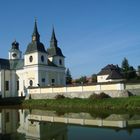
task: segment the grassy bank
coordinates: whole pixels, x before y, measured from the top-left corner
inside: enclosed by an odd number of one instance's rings
[[[116,98],[98,99],[66,99],[68,98],[60,99],[54,99],[56,100],[50,99],[40,99],[34,100],[32,99],[23,101],[22,105],[23,107],[32,108],[41,108],[63,110],[78,110],[82,111],[91,110],[97,109],[95,110],[123,110],[131,110],[131,111],[135,110],[140,110],[140,97],[138,96],[131,96],[133,97],[125,98]]]

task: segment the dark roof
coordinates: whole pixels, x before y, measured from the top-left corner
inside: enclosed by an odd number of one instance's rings
[[[24,60],[22,59],[11,60],[5,59],[0,59],[0,69],[4,69],[6,70],[9,69],[7,70],[13,69],[11,70],[15,69],[13,70],[22,69],[24,65]]]
[[[110,64],[101,69],[101,71],[97,74],[100,75],[105,75],[110,74],[112,70],[119,71],[120,71],[120,68],[119,67],[112,64]]]
[[[58,46],[57,44],[57,40],[55,34],[54,27],[53,29],[50,43],[50,46],[47,50],[49,56],[60,56],[64,57],[64,56],[61,50]]]
[[[112,70],[108,77],[106,78],[107,80],[112,79],[123,79],[123,78],[122,74],[117,71],[113,70]]]
[[[60,56],[64,57],[64,56],[60,48],[58,47],[51,47],[47,49],[48,55],[51,56]]]
[[[20,43],[16,42],[16,39],[12,44],[12,48],[10,49],[15,50],[19,50],[19,44]]]
[[[35,36],[37,41],[38,40],[40,39],[40,36],[38,32],[36,18],[35,20],[34,29],[32,35],[32,37]]]
[[[4,59],[0,58],[0,69],[10,69],[10,64],[8,59]]]
[[[33,41],[30,43],[29,44],[27,47],[25,54],[26,54],[34,52],[42,52],[46,53],[45,47],[44,47],[43,43],[42,43],[38,41]]]
[[[38,32],[37,25],[37,23],[35,19],[34,29],[32,35],[32,42],[28,44],[25,54],[31,53],[34,52],[42,52],[46,53],[45,47],[44,47],[43,43],[40,42],[40,36]]]
[[[108,64],[110,65],[108,65],[103,68],[102,69],[98,74],[99,75],[110,75],[106,78],[109,79],[123,79],[123,77],[121,73],[121,69],[117,66],[119,65]]]

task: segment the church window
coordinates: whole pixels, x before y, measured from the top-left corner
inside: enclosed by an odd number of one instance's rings
[[[59,63],[61,66],[62,64],[62,60],[60,58]]]
[[[9,81],[5,81],[5,88],[8,92],[9,88]]]
[[[30,87],[31,86],[33,86],[33,81],[31,79],[29,82]]]
[[[44,83],[45,82],[45,78],[42,78],[42,82]]]
[[[19,81],[17,81],[17,92],[19,89]]]
[[[29,58],[30,63],[31,62],[33,61],[33,57],[31,55]]]
[[[54,85],[55,81],[55,79],[52,79],[52,85]]]
[[[41,59],[41,61],[44,62],[44,56],[42,54]]]

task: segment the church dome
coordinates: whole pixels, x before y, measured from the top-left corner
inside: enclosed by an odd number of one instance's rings
[[[34,29],[32,35],[32,42],[28,44],[25,54],[31,53],[34,52],[42,52],[46,53],[45,47],[44,47],[43,43],[40,42],[40,36],[38,32],[37,25],[37,23],[35,19]]]
[[[16,42],[16,39],[12,44],[12,49],[15,50],[19,50],[19,44],[20,43]]]
[[[45,47],[44,47],[43,43],[42,43],[38,41],[32,41],[32,42],[28,44],[25,54],[31,53],[34,52],[42,52],[46,53]]]

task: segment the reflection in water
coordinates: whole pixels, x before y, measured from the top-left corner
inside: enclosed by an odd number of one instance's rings
[[[0,140],[55,140],[70,140],[79,139],[81,140],[94,138],[98,138],[98,140],[106,137],[107,138],[108,136],[113,139],[118,138],[116,137],[121,138],[125,136],[125,138],[130,139],[130,138],[134,140],[136,136],[140,136],[139,132],[140,124],[140,115],[132,115],[124,114],[120,115],[112,114],[108,116],[107,115],[104,119],[95,115],[87,113],[66,113],[60,114],[54,111],[40,110],[25,110],[3,109],[0,113]]]

